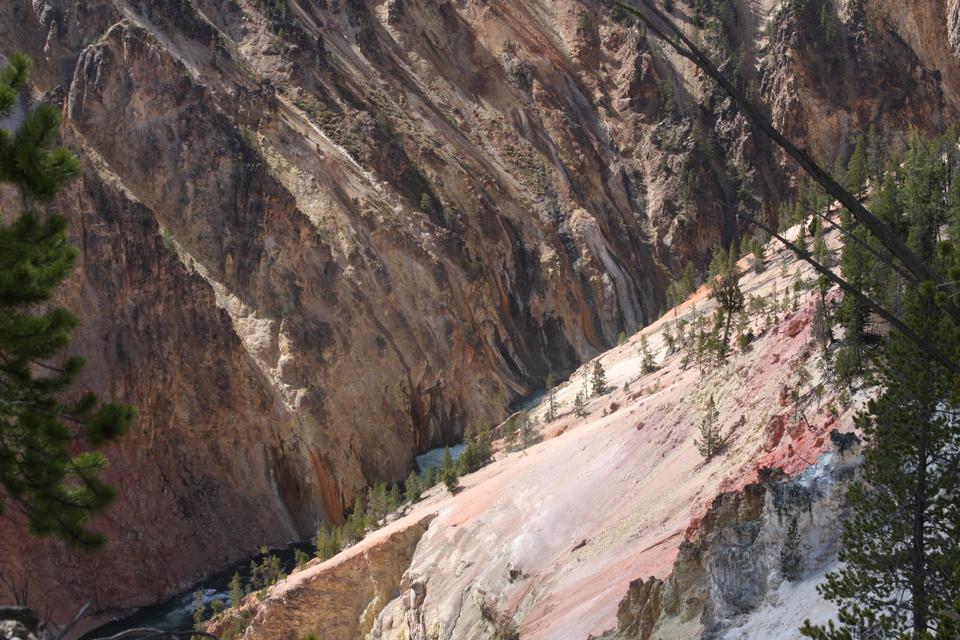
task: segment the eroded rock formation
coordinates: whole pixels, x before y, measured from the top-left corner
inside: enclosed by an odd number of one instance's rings
[[[90,597],[103,615],[157,600],[260,546],[308,536],[320,517],[337,521],[357,491],[374,478],[397,479],[406,474],[414,452],[455,438],[468,421],[495,421],[553,371],[564,372],[650,320],[663,305],[665,279],[689,259],[702,264],[712,243],[737,235],[736,208],[754,200],[771,215],[790,183],[791,170],[692,69],[601,4],[582,0],[390,0],[5,0],[0,3],[0,53],[22,50],[34,57],[35,86],[64,107],[63,138],[85,163],[84,175],[50,206],[68,217],[82,263],[59,299],[83,321],[72,348],[90,360],[81,385],[140,407],[142,419],[123,444],[109,453],[121,500],[97,525],[111,537],[109,550],[92,561],[55,543],[24,538],[16,526],[0,522],[0,541],[15,571],[29,568],[41,601],[66,618]],[[734,1],[725,15],[702,18],[708,48],[767,102],[775,121],[831,164],[849,152],[853,136],[873,128],[938,130],[958,115],[957,0],[909,3],[865,0],[828,4],[836,29],[823,30],[818,9],[798,13],[786,3]],[[678,15],[691,30],[699,21],[678,1]]]
[[[373,535],[348,551],[325,563],[316,560],[295,572],[281,583],[267,590],[265,597],[249,596],[239,611],[232,609],[210,626],[210,631],[218,635],[235,637],[241,633],[250,638],[273,640],[313,636],[331,640],[350,640],[366,636],[383,606],[399,594],[409,591],[416,593],[416,585],[404,584],[402,580],[418,543],[433,517],[432,513],[421,510],[415,515],[396,523]]]
[[[858,440],[852,444],[843,450],[836,446],[815,465],[795,478],[786,478],[781,472],[771,470],[762,474],[759,482],[746,486],[743,490],[719,495],[700,523],[694,539],[682,545],[670,576],[665,580],[654,578],[634,580],[618,609],[618,631],[603,637],[610,640],[704,638],[721,638],[729,629],[743,624],[766,603],[781,604],[774,595],[784,582],[803,580],[805,575],[816,574],[835,559],[839,548],[844,494],[860,461]],[[783,610],[784,628],[797,627],[802,620],[791,611]],[[808,602],[808,617],[824,607],[816,602]],[[790,536],[791,522],[796,526],[796,535]],[[785,566],[789,567],[790,576],[784,576]]]

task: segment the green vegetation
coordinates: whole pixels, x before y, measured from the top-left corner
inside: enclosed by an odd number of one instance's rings
[[[575,398],[574,407],[574,412],[577,417],[584,417],[587,415],[585,410],[583,392],[578,392]]]
[[[697,284],[694,275],[692,262],[688,262],[684,268],[680,278],[670,283],[667,292],[668,302],[669,306],[674,307],[680,304],[696,291]]]
[[[650,349],[648,340],[646,334],[641,335],[638,351],[639,350],[642,362],[641,367],[644,374],[651,373],[657,369],[655,359]]]
[[[61,187],[80,173],[78,160],[67,150],[54,144],[59,130],[59,110],[54,105],[42,104],[28,113],[14,133],[0,128],[0,181],[18,189],[25,207],[20,215],[0,214],[0,220],[13,220],[0,226],[0,487],[0,514],[8,508],[23,515],[32,534],[53,535],[84,548],[97,548],[105,542],[104,536],[85,527],[92,516],[105,510],[115,499],[116,491],[100,478],[108,462],[99,449],[120,439],[137,416],[132,406],[101,401],[93,393],[67,395],[84,364],[82,357],[61,357],[78,322],[67,310],[49,305],[53,290],[72,272],[78,251],[68,243],[64,217],[36,212],[33,205],[52,198]],[[30,61],[26,56],[14,53],[0,75],[0,116],[7,116],[28,84]]]
[[[492,460],[492,435],[488,428],[479,430],[475,428],[468,431],[465,439],[466,445],[457,462],[457,471],[460,476],[480,469]]]
[[[229,595],[232,607],[236,610],[239,610],[244,594],[244,590],[242,581],[238,571],[234,573],[229,586]]]
[[[704,416],[701,421],[699,428],[700,438],[695,443],[700,453],[704,458],[706,462],[710,462],[716,455],[722,451],[726,443],[726,436],[721,435],[721,426],[719,422],[719,412],[716,406],[713,395],[711,395],[706,406]]]
[[[597,360],[594,365],[591,377],[591,383],[593,395],[603,395],[607,390],[606,375],[605,370],[601,362]]]
[[[332,528],[326,523],[321,523],[317,530],[314,538],[315,556],[322,561],[330,558],[340,551],[340,532]]]
[[[960,547],[955,532],[960,531],[960,514],[956,500],[960,492],[960,474],[956,473],[960,443],[958,390],[955,378],[919,347],[899,333],[892,334],[884,348],[884,357],[875,374],[882,392],[856,419],[868,446],[859,477],[848,492],[847,501],[851,512],[843,527],[842,568],[829,574],[820,589],[822,596],[840,605],[839,626],[817,627],[806,623],[801,633],[809,637],[833,640],[855,637],[910,638],[940,637],[936,632],[946,623],[946,614],[960,599]],[[903,317],[911,328],[931,343],[956,347],[960,342],[957,327],[946,318],[939,295],[931,284],[907,293]]]
[[[257,592],[262,591],[286,577],[286,575],[283,571],[279,557],[271,553],[267,547],[261,547],[259,551],[263,558],[259,563],[251,560],[250,571],[249,589],[253,592]]]
[[[206,607],[203,590],[201,589],[195,592],[194,596],[192,618],[194,625],[194,630],[199,631],[203,631],[206,617]],[[200,636],[192,636],[193,640],[197,640]]]
[[[725,256],[722,250],[716,251],[711,265],[709,282],[712,295],[718,302],[717,325],[722,324],[722,335],[713,348],[718,359],[723,360],[727,353],[729,345],[730,328],[735,315],[743,311],[745,303],[744,297],[739,285],[740,273],[737,264],[737,252],[736,244],[732,244]]]

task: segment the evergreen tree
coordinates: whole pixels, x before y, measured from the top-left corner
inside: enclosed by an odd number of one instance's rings
[[[119,439],[135,419],[135,409],[122,404],[101,402],[88,392],[68,402],[63,400],[83,365],[82,358],[73,357],[57,362],[57,356],[67,345],[78,320],[66,310],[47,306],[54,288],[71,273],[78,250],[67,243],[66,220],[60,216],[38,214],[31,206],[37,201],[53,198],[62,185],[79,174],[79,163],[68,150],[53,146],[59,129],[59,111],[52,105],[41,105],[28,113],[15,133],[0,128],[0,180],[19,188],[25,210],[8,224],[0,224],[0,487],[0,512],[10,505],[25,516],[29,530],[38,535],[54,535],[88,549],[102,545],[105,537],[86,528],[89,518],[105,509],[115,499],[116,491],[99,477],[108,462],[98,449]],[[30,62],[27,57],[14,53],[0,76],[0,117],[8,115],[28,82]]]
[[[595,395],[601,395],[605,393],[607,388],[606,381],[606,374],[603,365],[598,359],[594,365],[591,381],[593,393]]]
[[[363,495],[359,493],[355,498],[353,508],[342,528],[342,532],[343,538],[341,542],[345,545],[352,544],[362,539],[366,533],[367,523],[366,508]]]
[[[739,285],[740,273],[736,263],[735,247],[731,245],[728,259],[720,264],[718,273],[711,279],[710,284],[712,295],[716,300],[722,313],[723,323],[722,321],[723,332],[719,342],[718,358],[722,360],[726,353],[729,342],[729,336],[731,323],[735,315],[744,309],[745,299]]]
[[[405,499],[412,504],[420,500],[423,489],[420,478],[415,471],[411,470],[404,483],[404,495]]]
[[[388,497],[386,484],[381,481],[377,481],[368,491],[366,515],[366,521],[367,527],[375,527],[377,523],[387,515],[388,509]]]
[[[391,486],[387,496],[387,512],[391,513],[395,511],[400,507],[401,501],[399,484],[394,483]]]
[[[814,236],[814,257],[817,262],[826,267],[831,267],[831,256],[826,242],[824,225],[819,218],[815,218],[814,223],[815,227]]]
[[[546,414],[546,420],[551,423],[556,417],[555,395],[553,374],[549,373],[546,379],[546,386],[548,398],[548,410]]]
[[[195,631],[203,631],[206,617],[206,606],[203,589],[199,589],[194,595],[192,619],[194,624],[193,626]],[[191,636],[195,639],[199,638],[199,636]]]
[[[455,493],[459,484],[459,475],[457,466],[453,460],[448,447],[445,449],[443,461],[441,469],[441,478],[450,493]]]
[[[310,556],[302,550],[298,548],[294,548],[294,565],[297,567],[301,567],[306,564],[310,560]]]
[[[839,626],[816,627],[807,622],[801,632],[806,636],[827,640],[854,638],[940,638],[939,631],[947,622],[947,614],[960,599],[960,542],[960,510],[957,506],[960,484],[957,463],[960,452],[960,409],[955,379],[940,365],[899,332],[891,335],[876,377],[882,391],[856,419],[868,446],[858,480],[849,489],[847,500],[851,513],[843,525],[842,567],[828,575],[819,592],[840,607]],[[904,320],[915,332],[931,343],[951,346],[955,355],[958,339],[956,327],[946,319],[932,285],[924,283],[905,302]]]
[[[239,610],[244,594],[243,584],[239,572],[235,572],[230,582],[229,589],[229,595],[232,606],[235,610]]]
[[[708,462],[720,452],[724,446],[727,438],[721,435],[721,428],[719,422],[719,413],[715,403],[713,395],[711,395],[708,401],[704,416],[699,427],[700,438],[695,440],[695,444],[703,457]]]
[[[577,417],[584,417],[587,415],[584,406],[584,401],[582,393],[578,392],[575,398],[574,407],[574,412]]]
[[[315,553],[316,557],[322,561],[334,556],[340,551],[340,542],[338,538],[337,532],[326,523],[321,523],[314,538]]]
[[[667,347],[667,355],[671,354],[675,352],[677,347],[677,337],[674,333],[674,326],[669,322],[665,322],[663,330],[663,334]]]
[[[861,138],[857,143],[853,153],[847,165],[846,176],[846,185],[854,195],[860,196],[865,188],[869,173],[865,143]]]
[[[450,471],[444,473],[443,477],[443,481],[448,491],[452,494],[456,493],[459,487],[459,478],[454,469]]]
[[[286,577],[283,571],[279,557],[269,552],[268,548],[264,546],[260,548],[260,553],[263,557],[260,563],[251,560],[250,569],[250,586],[253,591],[259,591],[265,589]]]
[[[838,311],[838,317],[844,327],[843,351],[838,354],[837,365],[844,365],[836,367],[838,376],[849,382],[851,378],[863,372],[864,366],[864,336],[869,309],[866,304],[853,296],[844,296]],[[846,280],[861,290],[869,290],[870,280],[871,259],[867,250],[858,243],[849,241],[844,244],[841,254],[841,272]],[[864,240],[866,234],[860,227],[851,230],[852,234]],[[843,226],[849,228],[851,224],[849,214],[842,214]]]
[[[646,335],[641,334],[639,349],[642,361],[641,365],[643,374],[651,373],[656,370],[656,365],[654,357],[650,349],[648,340]]]
[[[454,462],[452,456],[450,452],[449,447],[445,447],[443,459],[442,460],[441,471],[444,476],[447,472],[454,469]]]

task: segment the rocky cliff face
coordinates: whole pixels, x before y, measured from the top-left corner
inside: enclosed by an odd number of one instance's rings
[[[68,216],[83,262],[61,298],[83,321],[73,348],[90,359],[83,385],[141,407],[138,427],[110,457],[120,502],[97,524],[111,536],[110,549],[94,562],[57,545],[22,538],[10,523],[0,523],[0,539],[16,569],[29,568],[40,597],[64,616],[92,596],[100,613],[148,603],[258,546],[309,535],[319,517],[337,521],[357,490],[373,479],[404,476],[414,452],[456,437],[467,421],[496,419],[553,371],[564,371],[652,319],[663,303],[665,278],[687,260],[702,262],[712,242],[736,235],[735,209],[755,196],[770,213],[789,182],[777,169],[780,159],[689,66],[628,25],[621,15],[589,0],[484,1],[245,0],[6,0],[0,3],[0,52],[23,50],[34,57],[36,87],[64,105],[64,140],[82,157],[86,173],[50,206]],[[725,14],[695,16],[680,2],[677,16],[692,29],[702,23],[704,42],[768,102],[774,119],[829,162],[849,151],[850,137],[871,127],[940,129],[958,112],[957,3],[862,0],[826,4],[833,28],[821,23],[819,3],[734,2]]]
[[[860,462],[859,444],[851,435],[834,434],[834,449],[813,466],[792,479],[773,469],[760,475],[760,481],[739,491],[719,495],[703,518],[694,538],[681,546],[671,574],[665,581],[653,577],[633,581],[618,610],[618,629],[603,637],[609,640],[759,637],[749,627],[765,605],[776,608],[784,634],[793,636],[802,619],[820,618],[829,605],[816,597],[805,597],[800,607],[784,602],[777,592],[782,588],[794,590],[805,581],[816,583],[826,567],[834,564],[839,549],[844,495]]]
[[[748,351],[734,354],[722,366],[701,371],[685,354],[668,350],[665,331],[671,323],[688,322],[714,308],[705,288],[624,343],[599,356],[612,392],[586,399],[583,417],[574,412],[576,394],[583,392],[590,362],[554,391],[557,419],[546,421],[547,400],[529,411],[544,441],[518,452],[499,451],[495,462],[462,480],[465,489],[453,496],[440,484],[404,520],[415,523],[426,513],[436,513],[413,553],[388,562],[409,564],[392,600],[380,610],[366,640],[474,640],[480,638],[539,640],[584,640],[619,628],[624,639],[663,629],[662,637],[693,638],[742,626],[744,616],[774,602],[781,583],[778,558],[794,515],[800,532],[795,546],[805,576],[815,574],[835,551],[842,484],[830,473],[809,470],[840,432],[851,430],[853,406],[840,402],[830,384],[800,412],[790,399],[792,390],[805,397],[821,382],[822,362],[810,327],[817,295],[809,291],[798,300],[797,309],[751,326],[756,338]],[[306,617],[297,603],[270,595],[266,603],[252,605],[257,618],[270,619],[270,637],[302,637],[339,626],[344,616],[360,627],[358,614]],[[770,248],[764,273],[745,272],[740,283],[747,294],[770,300],[793,285],[795,271],[806,280],[814,274],[785,251]],[[706,462],[695,445],[705,406],[712,396],[728,446],[724,453]],[[329,612],[341,600],[352,601],[349,588],[316,590],[311,610]],[[785,610],[779,619],[788,638],[802,621],[803,611]],[[643,372],[642,340],[656,357],[657,370]],[[812,584],[805,583],[804,603],[817,599]],[[342,554],[349,559],[363,553],[363,545]],[[255,640],[261,633],[252,627],[243,637]]]
[[[380,610],[401,591],[416,592],[415,585],[403,584],[402,580],[418,543],[434,515],[428,511],[421,510],[414,515],[373,535],[348,551],[325,563],[316,560],[295,572],[287,579],[268,590],[263,598],[251,595],[240,611],[232,609],[212,623],[209,630],[220,637],[236,637],[241,634],[264,640],[279,640],[322,633],[324,638],[330,640],[349,640],[367,636]]]

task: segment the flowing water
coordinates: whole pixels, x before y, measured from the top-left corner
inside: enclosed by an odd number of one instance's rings
[[[251,562],[260,562],[265,556],[258,554],[229,568],[209,576],[189,589],[160,603],[141,608],[132,614],[97,628],[85,635],[81,640],[89,640],[105,637],[133,628],[148,627],[166,630],[192,630],[196,592],[202,590],[207,611],[209,617],[214,601],[221,601],[225,607],[231,606],[229,584],[235,572],[239,573],[244,585],[249,581]],[[416,464],[422,476],[428,470],[442,467],[445,448],[435,448],[416,457]],[[299,549],[310,554],[313,550],[312,544],[298,543],[283,549],[274,549],[269,552],[279,557],[284,571],[288,573],[294,568],[294,550]],[[465,448],[464,444],[457,444],[449,447],[451,458],[456,462]]]

